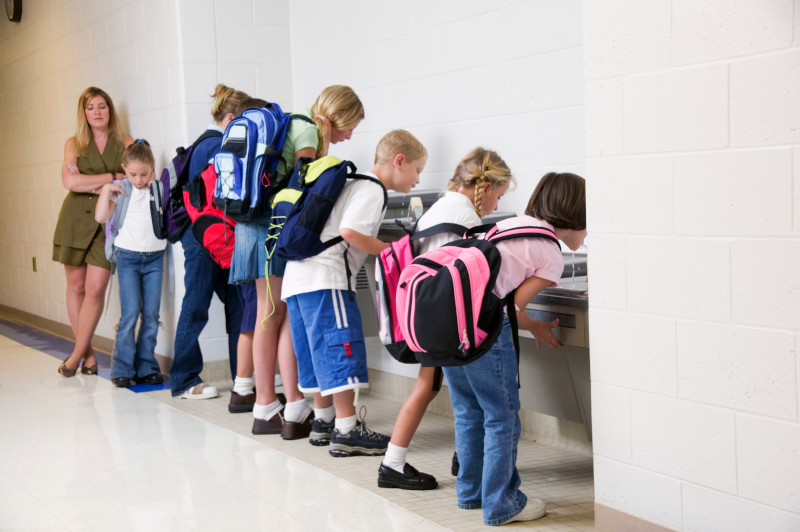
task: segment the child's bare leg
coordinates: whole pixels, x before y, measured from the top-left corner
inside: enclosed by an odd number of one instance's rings
[[[438,391],[433,391],[435,368],[421,367],[413,390],[400,410],[392,433],[391,442],[395,446],[407,448],[413,437],[430,402],[438,395]]]

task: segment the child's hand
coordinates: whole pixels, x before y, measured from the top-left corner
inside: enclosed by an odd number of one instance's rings
[[[532,320],[529,329],[534,336],[537,347],[541,347],[542,344],[551,348],[559,348],[563,346],[555,336],[552,329],[559,325],[558,317],[551,322]]]
[[[100,193],[104,192],[109,195],[114,194],[124,194],[123,188],[121,184],[116,182],[114,182],[103,185],[103,191]]]

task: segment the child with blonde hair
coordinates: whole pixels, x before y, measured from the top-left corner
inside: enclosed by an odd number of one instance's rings
[[[162,235],[163,220],[153,217],[151,203],[160,201],[152,193],[150,185],[155,179],[154,158],[148,142],[138,138],[124,150],[121,164],[125,174],[124,181],[114,181],[103,186],[98,199],[95,215],[97,223],[106,223],[123,199],[121,195],[128,195],[121,225],[115,223],[116,236],[113,243],[107,242],[117,266],[121,315],[114,348],[111,380],[117,387],[129,387],[139,380],[148,384],[160,384],[164,381],[154,354],[158,331],[163,272],[163,261],[166,242]],[[141,326],[137,341],[135,333],[136,325],[141,314]]]
[[[237,223],[235,246],[229,281],[233,284],[255,282],[257,321],[253,336],[253,362],[256,394],[253,407],[253,434],[281,434],[282,438],[291,440],[307,437],[311,430],[312,412],[303,395],[297,388],[297,365],[292,346],[290,326],[286,314],[286,304],[280,299],[286,262],[275,256],[268,259],[265,247],[271,213],[268,209],[260,220]],[[302,157],[317,158],[327,154],[329,145],[350,139],[353,131],[365,116],[363,105],[354,91],[349,86],[335,85],[323,89],[311,108],[301,108],[293,113],[271,190],[272,195],[285,187],[297,161]],[[285,394],[286,406],[275,392],[275,372],[276,360],[280,370]]]
[[[479,147],[470,151],[458,164],[442,196],[419,220],[416,230],[421,231],[442,223],[451,223],[470,228],[481,224],[481,218],[490,214],[496,209],[499,201],[515,180],[506,164],[495,151]],[[438,395],[442,380],[442,368],[420,367],[418,378],[411,393],[399,412],[386,453],[378,473],[378,487],[421,490],[436,488],[438,484],[433,476],[418,471],[405,461],[408,447],[430,402]],[[460,237],[451,233],[439,233],[422,239],[420,250],[422,254]]]
[[[360,420],[356,417],[357,390],[368,387],[366,352],[360,314],[352,287],[356,286],[354,278],[369,254],[376,255],[389,245],[376,238],[385,210],[385,189],[406,193],[416,185],[427,160],[427,151],[415,137],[406,131],[396,130],[387,134],[378,144],[376,160],[371,173],[365,174],[380,181],[381,186],[371,180],[353,179],[346,183],[320,236],[324,242],[340,235],[344,240],[316,255],[301,261],[289,261],[286,268],[282,296],[287,304],[294,348],[297,358],[299,385],[303,392],[314,393],[315,415],[309,440],[312,445],[330,445],[330,455],[337,457],[384,454],[389,437],[366,428],[363,413]]]

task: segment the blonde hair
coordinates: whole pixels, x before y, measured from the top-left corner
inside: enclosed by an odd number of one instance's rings
[[[86,119],[85,109],[91,99],[99,95],[105,102],[109,111],[108,136],[122,146],[126,133],[120,122],[113,103],[109,95],[101,89],[96,87],[89,87],[81,93],[78,101],[77,110],[77,125],[75,135],[76,151],[78,155],[85,153],[89,146],[92,140],[91,128]]]
[[[243,102],[250,98],[244,91],[239,91],[222,84],[218,84],[215,88],[212,96],[214,100],[211,111],[211,115],[217,124],[221,123],[229,113],[237,117],[238,112]]]
[[[155,161],[154,156],[148,141],[144,139],[136,139],[133,143],[126,147],[122,155],[121,164],[124,167],[128,165],[131,161],[137,161],[148,165],[154,168],[155,166]]]
[[[458,164],[452,177],[447,184],[447,190],[458,191],[460,187],[469,188],[474,188],[473,204],[476,212],[479,216],[483,216],[482,205],[484,190],[484,183],[489,183],[491,188],[497,188],[517,183],[506,163],[495,151],[477,147],[467,154]]]
[[[328,118],[331,127],[340,130],[349,130],[355,128],[365,116],[364,108],[362,103],[354,91],[350,87],[342,85],[332,85],[322,90],[311,109],[312,116],[318,131],[318,146],[316,156],[321,157],[327,155],[330,142],[331,131],[325,121],[317,117],[318,115]]]
[[[376,148],[375,160],[375,164],[385,164],[391,162],[397,154],[403,154],[409,162],[416,161],[428,156],[427,150],[421,142],[413,135],[409,131],[399,129],[388,132],[379,142]]]

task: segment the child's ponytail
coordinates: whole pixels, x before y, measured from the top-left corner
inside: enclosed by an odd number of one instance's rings
[[[124,168],[132,161],[140,162],[155,168],[155,161],[154,156],[148,141],[144,139],[136,139],[133,143],[126,147],[122,155],[121,164]]]

